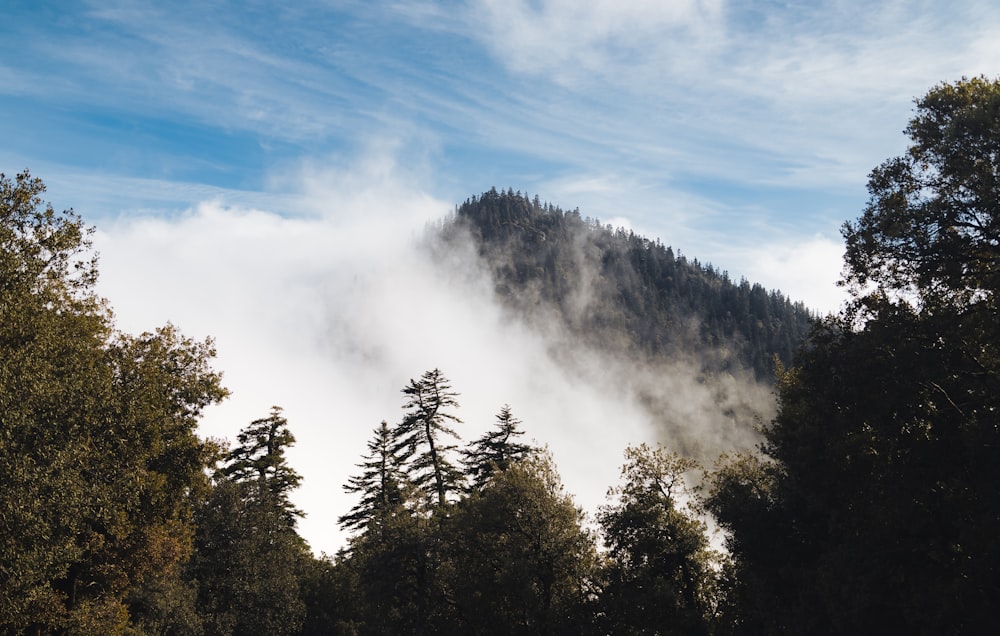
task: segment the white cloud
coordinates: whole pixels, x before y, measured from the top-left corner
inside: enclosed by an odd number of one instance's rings
[[[178,218],[123,218],[102,227],[95,239],[102,256],[101,292],[112,302],[120,327],[134,333],[171,320],[191,337],[215,336],[219,355],[217,364],[234,396],[206,416],[203,434],[232,438],[250,419],[265,416],[271,404],[282,405],[299,442],[289,456],[306,480],[296,500],[309,514],[300,527],[315,550],[334,551],[344,540],[334,520],[354,503],[340,488],[359,460],[372,429],[383,419],[393,422],[400,416],[400,388],[429,368],[440,367],[462,395],[463,436],[469,440],[485,430],[502,404],[509,402],[531,436],[550,445],[570,487],[590,508],[599,503],[606,488],[615,482],[620,454],[625,445],[650,439],[646,415],[612,387],[603,392],[565,372],[552,360],[542,337],[508,321],[491,301],[491,287],[468,267],[461,276],[445,277],[414,247],[424,220],[440,218],[451,206],[419,194],[403,201],[385,177],[363,184],[364,176],[319,171],[314,194],[331,180],[358,185],[335,200],[313,199],[329,206],[322,215],[287,219],[269,212],[205,202]]]
[[[229,203],[222,199],[206,201],[175,217],[122,217],[105,221],[95,239],[102,256],[100,292],[110,299],[122,329],[135,333],[171,321],[191,337],[215,336],[219,354],[217,365],[234,395],[206,415],[202,434],[231,438],[252,419],[265,416],[271,404],[282,406],[299,443],[290,453],[291,462],[305,477],[295,502],[309,513],[300,528],[315,550],[333,552],[344,542],[335,520],[355,502],[340,489],[360,459],[373,428],[383,419],[398,421],[403,385],[432,367],[440,367],[461,394],[460,433],[469,441],[489,427],[501,405],[509,402],[530,437],[550,447],[570,492],[591,512],[603,502],[606,489],[617,482],[622,452],[626,445],[656,440],[709,457],[731,447],[749,448],[755,440],[724,411],[748,403],[768,406],[768,389],[734,380],[714,388],[699,382],[688,363],[677,360],[652,370],[639,368],[632,360],[610,360],[578,348],[553,326],[530,327],[513,320],[494,303],[492,285],[461,249],[443,265],[434,265],[417,245],[427,221],[439,219],[453,207],[414,188],[416,175],[401,169],[389,144],[343,170],[315,163],[277,179],[304,207],[291,217]],[[658,424],[635,396],[641,393],[656,401],[664,423]]]
[[[847,299],[846,291],[836,285],[842,272],[844,247],[842,239],[819,235],[808,237],[787,237],[749,246],[743,246],[730,251],[722,250],[720,256],[734,271],[738,271],[750,281],[762,284],[769,289],[778,289],[792,301],[801,301],[809,308],[821,314],[837,313]]]
[[[641,0],[598,0],[587,2],[568,0],[545,0],[538,2],[523,0],[477,0],[471,7],[480,33],[485,33],[491,49],[515,71],[550,74],[558,83],[573,84],[587,73],[613,74],[622,63],[629,64],[636,60],[646,60],[660,48],[655,43],[665,37],[692,48],[711,38],[719,26],[722,2],[718,0],[679,0],[668,2]],[[668,63],[672,61],[658,56],[657,62]]]
[[[461,28],[476,37],[515,75],[529,78],[522,83],[535,112],[561,115],[548,123],[549,130],[561,130],[563,144],[574,137],[581,143],[570,153],[562,146],[562,157],[573,157],[580,172],[617,171],[649,185],[676,174],[696,175],[698,179],[841,192],[860,187],[872,166],[902,149],[901,135],[913,99],[938,82],[954,80],[964,74],[996,73],[989,51],[996,40],[1000,11],[978,2],[941,3],[919,2],[748,3],[728,2],[571,2],[559,0],[504,2],[476,0],[469,3],[469,16]],[[538,82],[551,84],[548,91],[530,92]]]

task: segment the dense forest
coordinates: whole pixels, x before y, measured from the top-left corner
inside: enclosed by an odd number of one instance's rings
[[[542,306],[581,339],[639,357],[705,352],[720,344],[737,354],[706,358],[704,374],[727,372],[737,363],[761,375],[776,353],[777,414],[762,429],[756,452],[729,453],[707,466],[664,446],[624,448],[621,476],[602,507],[589,518],[565,491],[548,451],[522,441],[527,425],[505,404],[483,436],[463,443],[459,392],[438,368],[413,378],[401,390],[401,414],[376,425],[345,488],[358,502],[339,519],[352,538],[339,554],[315,557],[297,531],[298,511],[289,497],[302,480],[285,456],[295,437],[280,408],[248,424],[231,445],[196,435],[201,411],[228,395],[212,362],[213,342],[187,339],[172,325],[134,336],[116,330],[109,306],[93,292],[98,271],[84,223],[71,211],[58,213],[40,199],[45,186],[26,172],[0,180],[0,634],[234,635],[239,634],[992,634],[1000,591],[1000,421],[1000,306],[1000,81],[976,78],[938,85],[917,101],[906,154],[886,161],[869,175],[869,201],[858,220],[844,224],[846,285],[852,300],[839,315],[819,319],[792,356],[808,313],[785,298],[674,255],[670,249],[513,193],[489,192],[468,201],[441,227],[444,245],[470,233],[510,310],[530,321]],[[724,546],[710,543],[709,521],[724,529]],[[701,315],[693,332],[672,328]]]
[[[570,212],[510,190],[502,193],[494,189],[464,202],[440,229],[443,250],[469,235],[493,278],[497,293],[507,306],[529,320],[553,316],[572,337],[575,347],[583,343],[637,359],[679,356],[694,358],[705,372],[749,372],[770,383],[774,377],[774,355],[786,366],[808,333],[812,314],[800,303],[794,303],[776,290],[768,291],[759,284],[731,280],[727,273],[682,256],[660,242],[580,216],[578,209]]]
[[[616,370],[611,374],[625,381],[614,389],[629,396],[672,449],[703,462],[712,462],[722,451],[750,451],[759,443],[758,424],[774,416],[773,392],[776,364],[788,366],[816,316],[781,293],[743,279],[736,283],[724,272],[678,254],[660,242],[610,226],[516,192],[491,190],[458,205],[452,215],[430,228],[425,242],[442,270],[473,267],[489,276],[497,300],[512,319],[542,335],[553,359],[571,375],[579,374],[584,382],[595,367]]]

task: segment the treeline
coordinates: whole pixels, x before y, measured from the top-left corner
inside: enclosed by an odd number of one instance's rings
[[[396,423],[378,426],[347,485],[358,503],[340,518],[353,537],[341,553],[316,560],[296,532],[297,512],[287,496],[301,480],[284,458],[294,440],[279,409],[247,426],[230,449],[195,436],[200,411],[226,394],[211,367],[212,343],[190,341],[169,326],[137,337],[115,331],[109,308],[92,293],[97,271],[81,221],[41,204],[42,183],[26,174],[0,179],[0,610],[0,634],[610,634],[993,634],[1000,595],[1000,322],[1000,204],[996,193],[1000,178],[1000,82],[978,77],[936,87],[920,100],[908,128],[910,149],[871,172],[868,204],[859,220],[845,225],[847,309],[818,323],[791,366],[777,369],[778,415],[763,427],[759,453],[723,456],[707,471],[662,448],[629,447],[619,483],[590,523],[563,490],[551,456],[521,441],[521,425],[507,406],[483,436],[459,447],[458,395],[441,372],[432,369],[403,388],[403,414]],[[712,550],[705,529],[710,518],[724,530],[725,552]]]
[[[583,514],[564,491],[550,456],[520,441],[520,424],[507,406],[500,411],[494,428],[459,451],[457,396],[439,370],[428,372],[404,388],[404,415],[398,424],[378,427],[356,473],[344,487],[358,495],[358,504],[340,519],[355,534],[348,548],[334,558],[314,558],[295,527],[301,514],[288,497],[302,480],[284,457],[294,438],[280,408],[244,427],[233,446],[195,435],[200,412],[228,395],[212,366],[212,342],[187,340],[171,325],[135,337],[115,330],[110,307],[93,292],[98,272],[84,224],[71,210],[59,214],[41,200],[45,184],[25,172],[12,179],[0,175],[0,494],[0,634],[187,635],[381,633],[557,633],[617,630],[620,621],[648,620],[632,612],[630,587],[655,583],[656,595],[646,599],[651,612],[704,629],[715,613],[710,554],[702,523],[688,509],[683,474],[693,467],[687,460],[643,447],[630,449],[623,487],[597,518],[615,558],[603,556]],[[666,519],[670,540],[656,542],[657,529],[643,530],[642,519]]]
[[[694,496],[684,479],[697,464],[661,449],[642,446],[627,449],[622,481],[596,516],[598,534],[562,487],[555,464],[546,451],[521,442],[523,431],[509,406],[503,406],[490,430],[460,450],[457,446],[458,395],[437,368],[404,387],[404,413],[398,424],[376,427],[358,471],[346,486],[360,502],[339,521],[355,533],[346,549],[326,565],[316,589],[321,610],[308,617],[305,633],[439,634],[563,634],[658,633],[667,625],[674,633],[703,634],[713,633],[722,613],[719,569],[724,558],[710,549],[706,527],[693,508]]]
[[[478,253],[491,272],[499,298],[527,318],[555,315],[573,339],[613,353],[648,359],[683,354],[696,358],[707,372],[750,370],[760,381],[773,382],[775,355],[786,366],[808,333],[813,316],[803,304],[742,278],[738,282],[709,265],[689,259],[658,241],[581,216],[578,210],[567,211],[511,190],[499,193],[495,188],[463,203],[439,230],[444,249],[471,235]]]

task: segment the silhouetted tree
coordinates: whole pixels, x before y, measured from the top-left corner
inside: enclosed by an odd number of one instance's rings
[[[389,517],[405,512],[404,507],[407,486],[401,461],[393,451],[395,440],[392,430],[384,420],[374,431],[373,439],[367,445],[368,453],[357,466],[363,471],[359,474],[349,477],[349,482],[343,486],[347,492],[361,495],[360,501],[345,515],[339,517],[338,522],[345,529],[381,532],[385,526]]]
[[[519,429],[521,421],[514,417],[509,406],[505,404],[497,415],[494,428],[476,440],[466,449],[461,450],[466,474],[470,480],[473,488],[480,489],[484,487],[495,471],[506,471],[511,464],[527,458],[537,450],[529,445],[517,442],[515,438],[522,436],[524,432]]]
[[[449,409],[457,407],[457,393],[451,390],[451,386],[440,370],[435,369],[424,373],[420,380],[411,380],[402,391],[405,397],[403,420],[392,430],[395,441],[392,452],[398,455],[404,466],[409,482],[426,493],[429,501],[433,501],[442,506],[447,502],[450,494],[460,492],[463,475],[448,456],[456,449],[454,444],[447,443],[446,438],[460,438],[448,423],[462,423]]]
[[[745,624],[758,633],[987,633],[994,622],[994,600],[1000,597],[1000,551],[993,539],[1000,530],[1000,470],[994,453],[1000,442],[996,413],[1000,411],[1000,333],[997,328],[997,199],[994,185],[1000,181],[996,150],[1000,145],[1000,82],[979,78],[937,86],[919,101],[907,131],[912,143],[906,156],[886,162],[870,175],[871,200],[859,222],[845,226],[847,249],[845,278],[854,295],[847,312],[818,326],[795,367],[779,375],[779,414],[764,431],[767,459],[754,472],[746,462],[723,470],[708,504],[731,534]]]
[[[685,486],[685,475],[698,467],[697,462],[642,445],[625,449],[626,462],[622,469],[624,484],[610,493],[615,500],[601,509],[598,515],[609,557],[602,604],[611,632],[635,634],[705,634],[709,632],[714,604],[715,582],[712,553],[709,549],[706,525],[686,509],[692,496]]]

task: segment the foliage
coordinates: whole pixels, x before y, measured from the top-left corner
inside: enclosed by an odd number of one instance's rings
[[[92,291],[97,274],[95,258],[88,258],[88,232],[73,211],[58,213],[41,202],[42,182],[23,172],[14,181],[0,175],[0,482],[0,518],[4,518],[4,540],[0,545],[0,631],[17,632],[30,628],[41,633],[57,630],[83,634],[121,634],[129,624],[128,599],[148,580],[181,564],[190,552],[192,494],[202,488],[208,451],[194,433],[202,409],[226,396],[218,375],[207,366],[214,352],[210,341],[198,342],[184,338],[171,326],[135,337],[114,332],[110,311]]]
[[[905,156],[890,159],[874,170],[869,179],[870,202],[858,222],[845,224],[844,233],[847,245],[847,281],[860,296],[870,283],[885,296],[895,294],[915,300],[928,309],[964,307],[993,300],[1000,283],[1000,220],[998,146],[1000,139],[1000,83],[981,77],[937,86],[917,102],[917,111],[905,131],[912,142]]]
[[[301,582],[309,558],[307,545],[295,531],[296,520],[301,514],[289,501],[289,493],[302,479],[287,463],[284,450],[295,441],[279,408],[274,406],[269,417],[255,420],[242,430],[238,437],[240,444],[227,454],[227,462],[218,473],[211,494],[198,508],[194,558],[191,565],[191,575],[198,583],[205,633],[210,636],[296,634],[304,622],[306,609],[301,590]]]
[[[639,634],[708,634],[714,599],[714,554],[709,550],[706,525],[686,509],[693,497],[685,485],[685,475],[698,467],[697,463],[673,453],[669,455],[661,446],[653,450],[644,444],[625,450],[626,462],[622,469],[623,485],[608,493],[616,500],[602,508],[598,515],[609,557],[602,605],[611,631]]]
[[[393,430],[395,441],[392,451],[404,465],[409,482],[426,493],[428,500],[442,506],[447,503],[449,494],[461,491],[463,474],[449,458],[449,454],[455,450],[455,445],[445,443],[445,437],[459,438],[448,422],[461,423],[459,419],[447,410],[458,406],[457,396],[440,370],[434,369],[424,373],[420,380],[411,380],[402,391],[406,397],[404,418]]]
[[[521,421],[514,417],[509,405],[504,405],[496,417],[495,427],[473,442],[468,449],[462,451],[465,472],[475,489],[483,489],[495,472],[504,472],[513,464],[528,458],[537,450],[531,446],[513,440],[525,434],[519,428]]]
[[[563,489],[551,458],[542,454],[509,464],[506,470],[496,472],[486,486],[461,501],[447,523],[450,569],[449,599],[455,609],[458,632],[524,634],[579,633],[589,622],[586,616],[590,595],[594,592],[597,560],[593,537],[583,526],[583,515]]]
[[[751,371],[760,380],[772,382],[774,355],[789,365],[795,350],[808,333],[811,315],[801,303],[793,303],[780,293],[742,279],[736,283],[725,273],[686,257],[657,241],[580,216],[579,210],[566,211],[515,192],[492,189],[459,205],[454,218],[442,227],[439,234],[446,248],[470,234],[480,258],[492,274],[498,297],[511,308],[530,318],[554,316],[575,342],[636,358],[697,357],[707,373]]]
[[[338,519],[338,523],[346,529],[373,531],[379,533],[386,527],[390,517],[404,512],[405,494],[407,487],[401,460],[393,451],[395,440],[393,432],[384,420],[374,431],[373,439],[367,445],[368,453],[357,466],[362,469],[362,473],[350,477],[344,488],[347,492],[359,494],[361,499],[349,512]]]
[[[855,296],[849,311],[818,326],[795,367],[779,376],[779,415],[765,431],[764,450],[772,463],[732,465],[719,475],[708,505],[732,533],[731,545],[737,566],[738,631],[806,633],[984,633],[992,627],[1000,556],[994,537],[1000,532],[1000,473],[994,452],[1000,442],[996,419],[1000,389],[1000,359],[998,355],[996,255],[1000,132],[1000,83],[979,78],[937,86],[919,101],[907,131],[912,143],[906,156],[890,160],[871,173],[869,204],[859,222],[844,227],[848,246],[845,279]]]
[[[242,430],[237,437],[239,445],[228,454],[226,466],[222,470],[223,475],[238,483],[252,484],[261,490],[260,497],[267,497],[272,504],[281,508],[288,524],[294,526],[296,517],[302,516],[302,512],[294,508],[288,496],[301,482],[301,476],[288,464],[284,450],[294,444],[295,439],[289,429],[280,407],[273,406],[269,417],[255,420]]]
[[[451,432],[427,425],[436,421],[458,421],[458,417],[443,409],[457,407],[454,393],[440,371],[434,370],[407,385],[404,423],[417,422],[419,426],[379,427],[370,443],[359,474],[350,480],[345,488],[360,495],[362,500],[341,520],[360,532],[351,539],[350,548],[329,565],[326,576],[334,592],[323,601],[325,630],[377,634],[432,633],[562,633],[588,626],[597,559],[593,538],[582,526],[582,514],[562,490],[552,459],[512,439],[522,434],[508,406],[498,415],[496,427],[462,451],[468,469],[481,486],[470,490],[447,489],[443,501],[428,464],[418,464],[419,473],[404,459],[417,456],[412,446],[423,445],[428,456],[427,435]],[[423,491],[411,486],[423,474]]]

